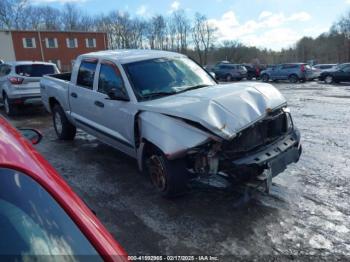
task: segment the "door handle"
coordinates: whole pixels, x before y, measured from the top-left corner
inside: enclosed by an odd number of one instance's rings
[[[99,101],[95,101],[94,104],[99,107],[103,108],[104,107],[104,103],[103,103]]]
[[[77,98],[78,96],[76,93],[72,92],[71,95],[73,98]]]

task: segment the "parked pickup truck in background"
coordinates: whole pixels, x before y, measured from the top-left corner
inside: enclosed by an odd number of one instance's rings
[[[52,112],[54,128],[60,139],[73,139],[78,127],[136,159],[140,170],[150,175],[151,181],[163,196],[173,196],[185,192],[190,179],[215,175],[222,175],[233,182],[239,177],[245,180],[258,178],[271,182],[272,178],[283,171],[288,164],[298,161],[301,153],[300,134],[294,125],[285,100],[278,90],[269,84],[261,83],[217,84],[210,74],[184,55],[170,52],[145,50],[117,50],[91,53],[79,56],[71,73],[44,76],[41,82],[42,100],[48,111]]]
[[[8,115],[12,115],[16,113],[19,106],[29,102],[40,102],[40,80],[43,75],[50,74],[59,73],[59,71],[55,64],[51,63],[27,61],[19,61],[15,62],[7,62],[0,65],[0,96],[4,104],[5,112]]]

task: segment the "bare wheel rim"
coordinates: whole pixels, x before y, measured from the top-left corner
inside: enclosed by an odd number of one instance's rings
[[[4,106],[6,114],[8,114],[10,111],[10,109],[7,97],[5,97],[4,102]]]
[[[325,78],[325,82],[329,84],[330,82],[331,84],[333,80],[332,76],[328,76]]]
[[[57,111],[56,113],[55,111],[54,120],[56,131],[60,136],[62,132],[62,120],[60,115]]]
[[[158,190],[162,192],[166,190],[167,185],[166,180],[166,173],[160,156],[154,155],[149,158],[149,160],[148,167],[150,176],[152,183]]]

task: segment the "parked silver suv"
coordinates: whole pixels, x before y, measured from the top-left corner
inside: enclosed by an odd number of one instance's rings
[[[237,80],[239,81],[243,79],[243,78],[247,78],[247,69],[243,66],[239,64],[220,63],[215,66],[212,70],[215,74],[217,80],[224,80],[228,82],[232,81],[233,80]]]
[[[50,74],[59,73],[59,71],[55,64],[42,62],[22,61],[16,62],[7,62],[0,65],[0,97],[1,97],[5,108],[5,112],[7,115],[11,115],[15,114],[19,105],[32,102],[41,101],[40,86],[40,80],[43,75]]]

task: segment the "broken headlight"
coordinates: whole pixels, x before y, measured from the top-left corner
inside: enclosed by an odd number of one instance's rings
[[[288,132],[292,130],[293,128],[293,121],[290,113],[290,109],[288,107],[284,107],[286,108],[283,108],[283,112],[285,113],[286,117],[286,131]]]

